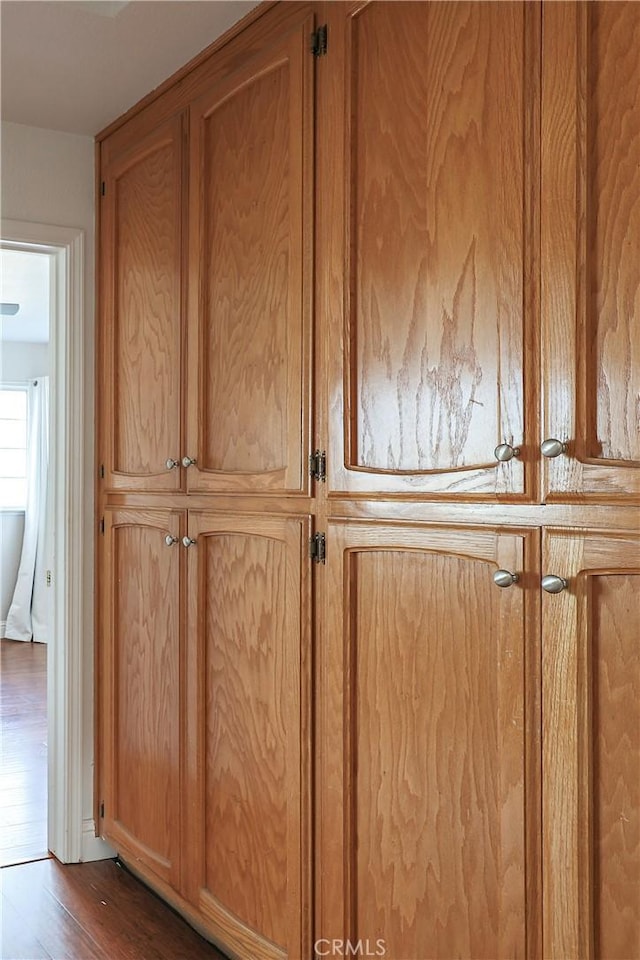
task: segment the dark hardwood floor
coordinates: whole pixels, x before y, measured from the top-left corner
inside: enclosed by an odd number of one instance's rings
[[[84,864],[62,865],[47,853],[47,776],[46,645],[0,640],[0,960],[226,960],[223,956],[141,883],[112,860]]]
[[[1,639],[0,647],[0,867],[47,856],[47,645]]]
[[[52,858],[0,870],[2,923],[0,960],[226,960],[221,954],[133,876],[111,860],[82,864],[62,865]]]

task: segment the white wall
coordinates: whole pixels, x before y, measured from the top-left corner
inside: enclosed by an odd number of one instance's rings
[[[14,591],[20,558],[24,528],[24,511],[0,511],[0,636],[4,636],[4,627]],[[0,380],[23,381],[36,379],[49,374],[49,345],[41,343],[7,342],[0,343]]]
[[[49,345],[45,343],[31,343],[3,341],[0,347],[0,380],[16,381],[36,379],[49,374]]]
[[[2,218],[84,229],[86,262],[85,279],[85,397],[84,410],[77,413],[85,418],[85,463],[78,466],[83,469],[87,491],[85,524],[86,534],[84,571],[85,575],[84,591],[86,602],[83,725],[85,732],[83,790],[83,818],[88,819],[93,816],[93,514],[94,336],[94,146],[92,138],[63,133],[2,121],[0,145],[0,207]]]

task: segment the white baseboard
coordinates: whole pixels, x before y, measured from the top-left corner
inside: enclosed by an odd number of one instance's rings
[[[112,849],[110,845],[95,835],[95,822],[92,817],[83,821],[81,862],[87,862],[114,858],[116,855],[116,851]]]
[[[6,620],[2,621],[0,621],[0,637],[4,639],[6,627]]]

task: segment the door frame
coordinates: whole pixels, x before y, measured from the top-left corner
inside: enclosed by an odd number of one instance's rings
[[[49,477],[53,535],[52,594],[47,662],[48,784],[48,848],[62,863],[98,859],[113,855],[109,847],[95,837],[95,820],[82,817],[91,799],[84,795],[85,784],[93,781],[84,756],[85,743],[93,743],[91,702],[86,698],[92,671],[92,624],[90,604],[85,601],[93,582],[93,556],[92,535],[85,522],[91,507],[91,493],[85,482],[85,347],[84,273],[85,269],[84,230],[74,228],[4,219],[0,223],[1,242],[4,247],[49,254],[51,258],[50,359],[50,381],[51,385]]]

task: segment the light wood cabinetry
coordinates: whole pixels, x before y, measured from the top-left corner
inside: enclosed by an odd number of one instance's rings
[[[539,94],[541,9],[539,4],[413,3],[326,4],[331,53],[319,69],[319,161],[322,186],[319,231],[324,252],[318,261],[319,313],[327,322],[328,466],[330,490],[360,495],[380,495],[532,498],[534,491],[536,411],[533,344],[538,321],[536,254],[539,244]],[[503,442],[521,450],[510,462],[497,462],[493,450]]]
[[[196,542],[189,551],[189,655],[186,696],[195,709],[190,710],[187,752],[190,865],[186,879],[192,899],[217,937],[234,952],[261,960],[310,956],[310,819],[307,803],[311,772],[307,722],[310,706],[310,566],[308,558],[309,517],[223,515],[194,511],[189,518],[189,535]]]
[[[543,56],[542,219],[542,296],[544,380],[544,435],[567,443],[567,453],[545,462],[544,488],[547,500],[640,501],[640,100],[640,9],[636,3],[546,3]]]
[[[186,287],[183,268],[184,156],[185,118],[180,114],[118,151],[107,141],[102,149],[101,184],[101,300],[99,306],[102,338],[102,388],[100,400],[103,409],[101,455],[107,489],[173,493],[182,489],[183,479],[179,466],[183,448],[182,370],[184,333],[183,302]]]
[[[249,24],[102,140],[99,438],[100,573],[100,830],[142,875],[231,954],[243,960],[303,960],[378,952],[389,959],[626,960],[640,954],[640,754],[638,702],[640,434],[638,428],[640,280],[640,4],[630,3],[349,2],[264,6]],[[315,449],[326,457],[326,482],[307,468]]]
[[[543,539],[543,570],[567,581],[566,590],[543,598],[543,662],[544,770],[545,956],[591,958],[604,957],[619,960],[640,955],[640,655],[638,621],[640,586],[640,533],[581,532],[569,529],[547,529]]]
[[[182,786],[180,778],[184,704],[182,689],[184,631],[181,622],[181,551],[178,545],[184,529],[184,512],[162,509],[106,509],[105,514],[102,611],[104,635],[110,642],[104,645],[100,669],[104,708],[102,716],[103,830],[122,854],[140,862],[165,882],[178,886],[180,881]]]
[[[538,592],[532,590],[538,557],[537,530],[526,531],[344,522],[330,522],[326,576],[330,612],[320,652],[321,761],[319,769],[318,936],[329,942],[335,939],[381,941],[389,957],[450,957],[483,958],[536,956],[539,937],[539,686]],[[497,589],[492,574],[500,568],[521,574],[523,588]]]
[[[277,494],[308,493],[309,481],[306,466],[310,440],[310,391],[313,163],[313,62],[308,49],[314,20],[312,16],[191,104],[190,223],[190,318],[188,455],[197,461],[188,472],[190,492],[243,491]]]

